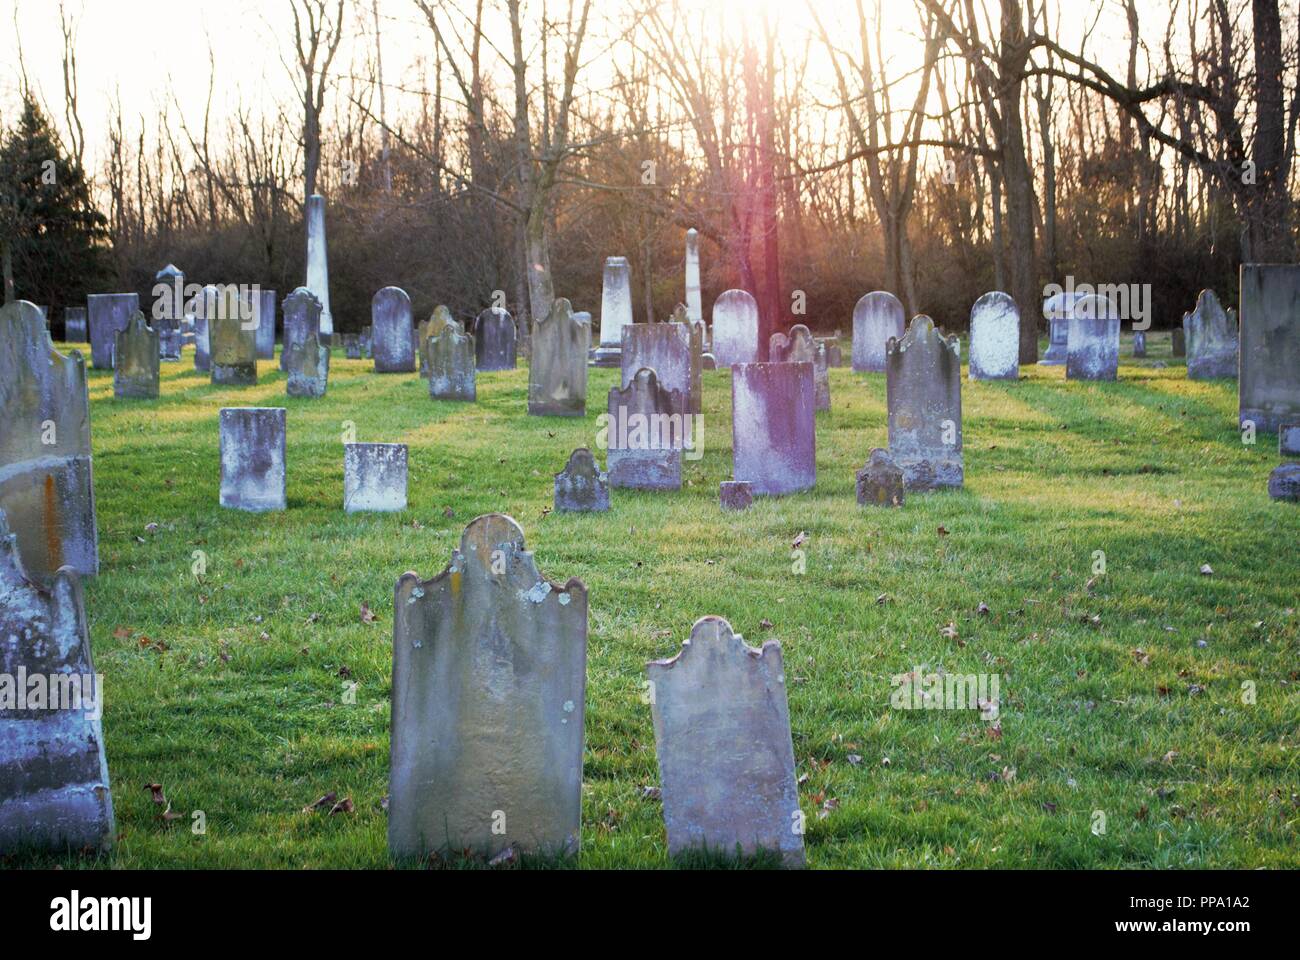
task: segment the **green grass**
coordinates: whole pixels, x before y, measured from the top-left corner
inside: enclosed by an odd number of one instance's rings
[[[669,866],[659,803],[642,795],[658,779],[650,712],[641,697],[645,661],[673,654],[698,616],[722,614],[752,643],[781,640],[811,867],[1297,867],[1300,811],[1300,616],[1300,509],[1268,500],[1265,478],[1278,461],[1275,435],[1244,446],[1237,430],[1235,382],[1190,382],[1162,339],[1151,338],[1152,360],[1124,362],[1118,384],[1065,383],[1063,368],[1028,368],[1020,383],[963,384],[966,488],[910,498],[900,511],[857,507],[853,477],[873,446],[886,446],[885,378],[832,370],[832,410],[818,414],[816,490],[726,515],[717,506],[717,483],[731,476],[729,373],[705,374],[705,457],[686,466],[680,493],[613,492],[613,510],[596,516],[551,514],[552,478],[575,446],[595,444],[596,418],[618,371],[592,370],[586,420],[528,418],[526,370],[479,375],[477,405],[432,402],[417,376],[381,376],[336,352],[325,399],[288,399],[276,364],[264,361],[256,388],[215,389],[186,362],[165,366],[161,400],[114,401],[109,373],[91,372],[92,426],[102,572],[85,590],[96,668],[106,676],[105,738],[120,838],[106,858],[65,857],[64,866],[171,867],[385,867],[393,583],[406,570],[437,574],[469,519],[494,510],[515,516],[548,577],[582,577],[591,592],[581,866],[598,868]],[[254,516],[218,508],[218,408],[230,405],[284,405],[288,410],[288,511]],[[401,515],[344,515],[341,436],[351,420],[358,439],[410,445],[410,509]],[[1001,738],[976,711],[892,711],[890,677],[917,667],[1001,676]],[[355,803],[351,815],[300,812],[331,790]],[[179,819],[165,823],[144,784],[159,782]],[[792,573],[791,541],[806,530],[807,573]],[[1106,572],[1089,587],[1095,551],[1105,551]],[[206,835],[189,830],[193,810],[205,811]],[[346,677],[358,682],[355,706],[342,702]],[[191,574],[195,550],[208,556],[205,576]],[[1094,811],[1105,812],[1105,835],[1093,834]],[[1248,680],[1258,701],[1241,701]]]

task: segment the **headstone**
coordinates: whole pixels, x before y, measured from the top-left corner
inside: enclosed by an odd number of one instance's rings
[[[261,359],[273,359],[276,336],[276,291],[259,288],[255,288],[253,303],[255,327],[256,358]]]
[[[291,397],[318,398],[324,396],[328,387],[330,348],[320,342],[320,334],[313,328],[305,340],[296,340],[284,351],[286,360],[286,395]]]
[[[702,355],[701,362],[702,370],[717,370],[717,361],[713,354],[707,352]]]
[[[782,332],[778,332],[772,334],[769,338],[769,343],[768,356],[771,362],[784,362],[788,360],[788,354],[790,346],[790,341],[788,335]]]
[[[220,455],[221,461],[220,506],[227,508],[256,512],[284,510],[286,506],[286,412],[284,408],[222,408],[219,413],[220,423]]]
[[[155,399],[159,396],[160,362],[159,334],[146,324],[144,314],[138,310],[125,329],[116,333],[114,351],[114,396],[119,399],[135,398]]]
[[[549,315],[534,322],[532,337],[532,356],[529,366],[529,389],[528,414],[536,416],[585,416],[585,404],[587,389],[587,362],[591,333],[590,323],[575,316],[567,299],[559,298],[553,302]]]
[[[1300,502],[1300,463],[1293,462],[1280,465],[1271,472],[1267,487],[1270,498],[1277,500]]]
[[[902,338],[905,329],[904,308],[898,297],[886,291],[873,291],[860,298],[853,311],[853,330],[851,360],[852,369],[856,372],[881,372],[885,370],[886,342],[892,337]]]
[[[312,291],[322,305],[320,324],[321,341],[328,345],[333,333],[332,315],[330,303],[325,211],[326,202],[323,196],[315,194],[308,197],[305,207],[305,221],[307,236],[307,274],[305,286]]]
[[[642,368],[654,370],[661,387],[678,394],[684,406],[680,413],[698,413],[700,400],[699,375],[703,367],[694,348],[694,335],[688,323],[635,323],[623,327],[621,350],[621,383],[625,388]]]
[[[1174,357],[1182,357],[1186,356],[1186,340],[1185,331],[1181,328],[1174,328],[1171,332],[1171,355]]]
[[[174,264],[168,264],[155,275],[154,295],[155,301],[152,313],[154,321],[152,327],[158,334],[158,345],[161,352],[160,359],[166,362],[178,362],[182,359],[183,337],[183,324],[185,316],[184,295],[184,275]]]
[[[353,333],[345,333],[341,335],[346,359],[362,359],[362,348],[360,335]]]
[[[101,723],[103,690],[92,659],[80,577],[71,567],[60,567],[45,588],[28,575],[4,510],[0,509],[0,676],[0,856],[38,850],[61,853],[107,849],[114,836],[114,817]]]
[[[1286,423],[1279,426],[1279,454],[1284,457],[1291,456],[1300,456],[1300,423]]]
[[[734,365],[732,369],[733,474],[735,480],[748,482],[755,495],[780,495],[813,488],[816,478],[815,445],[815,395],[813,366],[808,363],[753,363]]]
[[[87,343],[87,309],[83,307],[66,307],[64,311],[65,341],[71,343]]]
[[[872,448],[868,461],[856,476],[857,501],[859,505],[868,505],[888,507],[898,507],[903,505],[905,498],[905,480],[903,471],[886,450],[879,448]]]
[[[1235,378],[1238,373],[1238,331],[1212,290],[1206,289],[1199,294],[1195,310],[1183,316],[1183,327],[1187,361],[1187,375],[1189,379]]]
[[[758,362],[760,358],[759,327],[759,314],[757,302],[751,294],[744,290],[732,289],[721,294],[714,303],[712,315],[712,352],[718,366],[732,366],[737,364]]]
[[[676,657],[647,664],[665,824],[670,855],[677,856],[692,851],[707,851],[726,856],[751,856],[764,852],[779,856],[783,867],[804,866],[803,827],[794,762],[782,650],[778,641],[766,641],[760,649],[749,647],[724,618],[710,616],[699,619]]]
[[[116,333],[126,328],[131,318],[139,309],[139,296],[135,293],[117,293],[113,294],[92,294],[87,297],[92,366],[97,369],[111,369],[113,362],[112,354]]]
[[[1019,376],[1019,352],[1020,318],[1017,306],[1013,298],[1004,292],[994,291],[985,294],[978,299],[972,308],[970,316],[970,353],[968,375],[971,380],[1016,380]]]
[[[698,231],[694,228],[689,228],[686,233],[685,272],[685,303],[688,319],[692,321],[703,321],[702,305]]]
[[[372,330],[375,371],[379,373],[408,373],[416,370],[413,342],[411,303],[407,294],[398,287],[390,286],[379,290],[372,299]]]
[[[602,470],[589,449],[579,448],[573,451],[564,470],[554,475],[554,509],[560,512],[603,512],[609,510],[609,475]]]
[[[345,443],[344,448],[344,508],[346,513],[363,512],[397,512],[407,509],[408,469],[408,449],[406,444],[380,443]]]
[[[194,324],[194,367],[197,372],[209,373],[211,369],[211,326],[210,317],[215,317],[219,311],[221,295],[219,289],[213,285],[206,285],[192,301]]]
[[[576,577],[561,585],[542,577],[514,519],[491,513],[469,523],[445,571],[426,582],[410,571],[397,580],[394,609],[390,780],[388,819],[389,849],[394,858],[466,851],[490,857],[510,848],[517,854],[576,854],[580,841],[588,605],[587,588]]]
[[[211,384],[216,385],[248,386],[257,384],[256,329],[252,303],[244,298],[236,284],[222,286],[218,309],[215,316],[209,316],[208,326],[211,348]]]
[[[623,326],[633,322],[633,318],[629,264],[625,257],[616,256],[607,258],[604,265],[600,325],[600,344],[591,357],[593,365],[604,367],[615,367],[620,365],[621,334]]]
[[[88,391],[85,362],[79,351],[66,356],[55,351],[36,306],[25,301],[15,301],[0,308],[0,505],[17,540],[24,568],[35,582],[48,586],[58,568],[68,565],[85,577],[98,573],[96,514],[93,485]]]
[[[1134,331],[1132,335],[1132,354],[1135,359],[1142,359],[1146,357],[1146,343],[1145,332],[1141,331]]]
[[[960,362],[953,343],[940,335],[929,317],[921,315],[914,318],[905,336],[900,339],[891,337],[887,345],[886,368],[889,454],[903,471],[906,489],[913,490],[962,486],[964,473],[962,443],[961,378]]]
[[[647,490],[675,490],[681,487],[682,450],[689,445],[689,417],[683,413],[686,402],[679,391],[670,391],[661,386],[654,370],[643,368],[636,373],[626,388],[611,387],[608,395],[607,460],[610,483],[612,487]]]
[[[842,355],[842,346],[838,335],[832,337],[818,338],[820,343],[824,344],[826,355],[826,363],[828,368],[838,368],[843,366]]]
[[[1063,291],[1048,297],[1043,304],[1043,315],[1049,326],[1049,337],[1048,348],[1038,361],[1039,365],[1049,366],[1065,364],[1068,356],[1068,341],[1069,319],[1074,303],[1085,294],[1072,290],[1068,292]]]
[[[1240,268],[1240,312],[1239,413],[1240,423],[1253,422],[1257,431],[1274,432],[1283,424],[1300,420],[1300,265],[1242,264]]]
[[[829,381],[828,364],[824,345],[817,341],[806,326],[802,324],[797,324],[790,329],[787,346],[782,359],[787,362],[807,362],[813,364],[814,378],[815,410],[829,410],[831,405]]]
[[[373,348],[372,327],[368,325],[362,327],[360,336],[362,356],[362,359],[373,359]]]
[[[471,402],[476,400],[476,360],[475,355],[476,341],[474,336],[465,334],[457,320],[448,320],[439,334],[432,337],[425,343],[426,361],[429,373],[429,390],[431,398]]]
[[[427,320],[418,325],[415,340],[415,345],[420,375],[423,379],[428,377],[427,363],[428,359],[426,346],[430,338],[441,334],[447,323],[452,320],[451,311],[444,305],[438,305]]]
[[[742,511],[747,509],[753,504],[753,492],[751,484],[746,481],[734,481],[722,481],[719,490],[719,496],[721,508],[727,511]]]
[[[516,341],[516,324],[510,313],[503,309],[493,307],[480,312],[475,324],[474,339],[477,355],[477,366],[479,370],[494,371],[515,369],[517,360]]]
[[[1113,381],[1118,378],[1120,320],[1117,313],[1108,300],[1091,294],[1076,301],[1069,319],[1068,349],[1065,378],[1074,380]]]
[[[303,347],[308,339],[314,336],[319,344],[319,328],[321,309],[321,303],[306,286],[297,288],[282,302],[283,327],[282,348],[280,358],[280,369],[287,372],[289,355],[297,348]]]

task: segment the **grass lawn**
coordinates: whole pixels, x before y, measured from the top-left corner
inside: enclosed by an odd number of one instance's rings
[[[660,804],[642,790],[658,782],[652,726],[642,694],[645,661],[674,654],[698,616],[722,614],[751,642],[782,641],[810,867],[1279,867],[1300,865],[1300,507],[1269,501],[1265,479],[1279,461],[1275,434],[1245,446],[1236,427],[1236,382],[1189,382],[1162,334],[1150,336],[1148,361],[1131,361],[1126,338],[1118,384],[1064,382],[1064,367],[1028,367],[1019,383],[964,383],[965,490],[910,497],[902,510],[857,507],[853,479],[873,446],[886,446],[885,376],[831,370],[832,410],[817,414],[817,489],[732,514],[719,511],[718,482],[731,476],[729,372],[705,373],[705,456],[685,466],[685,488],[670,495],[613,491],[608,514],[551,514],[552,478],[576,446],[591,445],[616,370],[592,369],[586,420],[527,417],[527,369],[479,375],[477,404],[433,402],[417,375],[380,375],[336,351],[325,399],[288,399],[276,363],[263,360],[257,387],[217,389],[186,360],[165,366],[159,401],[114,401],[109,371],[89,375],[102,573],[85,588],[96,668],[107,677],[104,728],[119,840],[106,858],[63,858],[65,867],[385,867],[393,588],[403,571],[437,574],[472,517],[497,510],[517,518],[545,576],[583,578],[591,593],[581,867],[668,867]],[[259,404],[288,408],[288,511],[258,516],[219,508],[218,408]],[[358,439],[410,445],[410,509],[394,516],[342,513],[342,435],[351,421]],[[891,677],[917,668],[1000,676],[1001,730],[976,711],[890,709]],[[354,812],[331,816],[302,809],[329,791],[352,799]],[[163,820],[145,784],[161,783],[177,820]],[[794,573],[792,541],[806,531],[806,573]],[[1105,551],[1106,574],[1093,577],[1094,552]],[[202,810],[207,833],[191,832],[191,813]],[[193,575],[195,550],[206,554],[206,574]]]

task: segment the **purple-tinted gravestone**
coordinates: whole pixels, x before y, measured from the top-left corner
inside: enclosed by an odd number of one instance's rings
[[[1085,295],[1077,291],[1062,291],[1053,294],[1044,301],[1042,310],[1049,327],[1049,340],[1047,350],[1038,361],[1039,365],[1065,365],[1068,355],[1068,341],[1069,319],[1074,303]]]
[[[1275,468],[1270,474],[1267,486],[1268,493],[1271,499],[1294,502],[1300,502],[1300,463],[1291,462],[1283,464]]]
[[[759,495],[780,495],[813,488],[816,478],[815,445],[815,394],[813,365],[809,363],[755,363],[734,365],[732,372],[733,454],[733,478],[750,483],[753,493]]]
[[[612,487],[648,490],[675,490],[681,487],[682,450],[689,444],[689,419],[682,411],[686,403],[679,392],[663,389],[653,369],[640,369],[626,388],[611,387],[608,395],[607,462],[610,481]]]
[[[721,294],[714,303],[712,317],[712,352],[719,366],[756,362],[760,359],[759,326],[759,314],[757,302],[746,290],[731,289]]]
[[[1240,311],[1239,414],[1241,423],[1253,422],[1258,431],[1274,432],[1283,424],[1300,420],[1300,265],[1242,264],[1240,268]]]
[[[886,362],[889,454],[903,471],[907,489],[920,490],[936,487],[960,487],[963,482],[961,383],[960,361],[953,340],[943,338],[929,317],[921,315],[914,318],[905,336],[888,340]]]
[[[1143,359],[1147,356],[1145,332],[1141,331],[1134,331],[1132,337],[1132,354],[1135,359]]]
[[[288,356],[295,347],[302,347],[310,337],[315,336],[319,342],[321,303],[307,287],[303,286],[295,289],[282,303],[283,322],[283,342],[280,360],[280,368],[287,371]]]
[[[587,362],[591,334],[590,321],[574,314],[567,298],[556,298],[548,315],[534,323],[531,344],[532,355],[529,365],[528,414],[535,416],[557,416],[580,417],[585,415],[585,402],[587,390]]]
[[[276,336],[276,291],[258,288],[254,294],[253,306],[256,325],[255,339],[256,347],[256,358],[261,359],[273,359]]]
[[[362,359],[373,359],[372,334],[372,326],[363,326],[360,334],[361,352]]]
[[[890,337],[903,337],[905,326],[903,305],[895,295],[886,291],[873,291],[860,298],[853,310],[852,369],[857,372],[881,372],[885,370],[885,345]]]
[[[813,364],[814,376],[815,406],[817,410],[829,410],[831,406],[827,357],[824,345],[817,341],[806,326],[802,324],[796,324],[790,330],[787,344],[780,359],[787,362],[807,362]],[[771,360],[776,361],[778,357],[772,356]]]
[[[174,264],[168,264],[155,275],[154,295],[155,299],[152,312],[153,322],[152,327],[158,334],[160,359],[167,362],[178,362],[182,358],[184,309],[184,275]]]
[[[92,294],[87,297],[92,366],[97,369],[111,369],[113,361],[113,350],[116,333],[126,328],[131,318],[139,309],[139,296],[135,293],[117,293],[113,294]]]
[[[1019,375],[1019,358],[1020,315],[1014,300],[1005,292],[995,291],[982,295],[972,307],[970,318],[970,355],[968,372],[970,380],[1017,380]]]
[[[430,398],[472,402],[476,400],[476,374],[475,337],[464,333],[459,323],[449,319],[438,334],[429,338],[425,346]]]
[[[1117,312],[1107,299],[1094,295],[1079,298],[1074,304],[1069,319],[1069,334],[1066,373],[1066,379],[1101,381],[1113,381],[1117,379],[1120,332],[1120,320]]]
[[[474,327],[474,343],[477,356],[476,363],[479,370],[494,371],[515,369],[517,360],[516,351],[516,324],[511,314],[503,309],[493,307],[485,310],[479,314]]]
[[[286,412],[284,408],[222,408],[219,413],[221,474],[220,483],[220,506],[227,508],[256,512],[284,510],[286,506]]]
[[[628,324],[623,327],[621,349],[621,379],[623,387],[627,387],[642,368],[654,370],[661,387],[677,393],[685,405],[684,413],[698,413],[697,377],[700,368],[693,350],[693,334],[687,323]]]
[[[344,512],[396,512],[407,509],[408,467],[408,449],[406,444],[378,443],[346,443],[344,447]]]
[[[36,305],[17,300],[0,308],[0,506],[7,514],[27,573],[40,584],[48,584],[57,569],[67,564],[86,577],[98,572],[96,515],[92,471],[89,407],[85,362],[79,351],[66,357],[55,350]]]
[[[397,287],[390,286],[377,291],[372,300],[372,333],[375,371],[381,373],[407,373],[416,371],[411,305],[410,299],[404,291]]]
[[[1238,331],[1212,290],[1206,289],[1199,294],[1195,309],[1183,317],[1183,326],[1188,379],[1236,378],[1238,371]]]
[[[603,512],[609,510],[609,475],[602,470],[589,449],[579,448],[573,451],[564,470],[554,475],[554,508],[560,512]]]
[[[160,363],[159,334],[146,324],[144,314],[138,310],[124,330],[118,332],[115,338],[114,357],[114,396],[119,399],[156,399],[159,395]]]
[[[67,343],[83,343],[87,341],[87,313],[85,307],[66,307],[64,311],[64,338]]]
[[[1300,423],[1287,423],[1279,426],[1279,455],[1285,457],[1292,456],[1300,456]]]
[[[359,334],[353,333],[343,333],[341,337],[345,355],[345,359],[362,359],[362,348]]]

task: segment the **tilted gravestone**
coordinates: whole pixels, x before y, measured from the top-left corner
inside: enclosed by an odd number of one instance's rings
[[[289,354],[297,347],[301,348],[309,338],[314,337],[319,343],[319,326],[322,307],[320,302],[308,288],[304,286],[296,288],[282,303],[283,325],[283,341],[280,359],[280,369],[287,371]]]
[[[574,854],[580,839],[588,603],[587,588],[576,577],[561,585],[542,578],[517,523],[507,515],[491,514],[476,518],[466,528],[447,568],[427,582],[409,571],[397,581],[394,606],[390,778],[388,833],[390,853],[397,858],[466,850],[490,857],[510,847],[518,854]]]
[[[0,666],[0,856],[39,849],[59,853],[109,847],[114,835],[114,817],[101,723],[103,690],[92,659],[80,577],[71,567],[60,567],[45,588],[28,576],[4,510],[0,509]]]
[[[554,475],[554,509],[560,512],[607,512],[610,506],[609,491],[609,475],[602,470],[589,449],[577,448],[572,453],[564,470]]]
[[[595,366],[612,367],[620,365],[621,335],[622,327],[633,322],[630,274],[630,268],[625,257],[618,256],[607,258],[604,265],[600,322],[600,345],[590,357]]]
[[[253,295],[253,304],[255,329],[256,358],[261,359],[273,359],[276,336],[276,291],[259,288],[255,288]]]
[[[1257,431],[1274,432],[1283,424],[1300,420],[1300,265],[1242,264],[1240,268],[1240,311],[1239,416],[1241,424],[1253,422]]]
[[[257,512],[285,510],[286,506],[286,412],[284,408],[222,408],[219,413],[221,474],[220,485],[220,505],[226,508]]]
[[[905,479],[903,471],[885,449],[873,448],[870,453],[868,462],[856,475],[857,504],[891,507],[902,506],[905,500]]]
[[[184,308],[184,275],[175,265],[169,264],[156,274],[153,292],[155,300],[152,312],[153,322],[152,327],[158,334],[161,361],[178,362],[182,359]]]
[[[206,285],[192,301],[192,308],[194,320],[194,367],[197,372],[211,372],[211,330],[210,317],[216,316],[220,309],[221,293],[215,285]]]
[[[885,368],[885,346],[890,337],[903,337],[905,328],[904,308],[898,297],[886,291],[873,291],[860,298],[853,309],[853,330],[851,360],[852,369],[856,372],[883,372]]]
[[[1182,323],[1187,357],[1187,375],[1189,379],[1235,378],[1238,372],[1238,332],[1212,290],[1206,289],[1200,292],[1195,309],[1184,316]]]
[[[808,363],[755,363],[734,365],[732,370],[733,476],[735,480],[748,482],[755,495],[780,495],[813,488],[816,478],[815,445],[815,394],[813,366]]]
[[[567,299],[559,298],[553,302],[549,315],[534,322],[532,337],[532,356],[529,366],[528,414],[536,416],[585,416],[585,404],[587,389],[587,362],[591,333],[590,322],[575,316]]]
[[[491,307],[478,314],[474,329],[474,340],[476,352],[476,363],[479,370],[494,371],[515,369],[517,361],[517,331],[515,320],[509,312],[503,309]]]
[[[396,512],[407,509],[408,471],[408,449],[406,444],[380,443],[345,443],[344,448],[344,512]]]
[[[257,383],[256,330],[252,304],[233,283],[222,287],[216,316],[209,316],[209,333],[211,348],[211,384],[216,385],[250,386]]]
[[[111,369],[113,361],[112,354],[116,333],[125,328],[134,314],[139,310],[139,296],[135,293],[117,293],[113,294],[92,294],[87,297],[92,366],[97,369]]]
[[[64,338],[66,342],[75,343],[82,343],[87,342],[87,312],[85,307],[66,307],[64,311]]]
[[[372,299],[372,333],[375,371],[379,373],[407,373],[416,371],[411,305],[408,295],[398,287],[390,286],[378,291]]]
[[[1066,365],[1066,379],[1098,381],[1113,381],[1118,379],[1120,324],[1118,313],[1107,299],[1094,295],[1078,298],[1074,304],[1069,318],[1068,351]]]
[[[325,213],[326,203],[324,196],[314,194],[307,198],[304,214],[307,237],[307,256],[306,287],[313,292],[322,305],[319,330],[322,342],[329,345],[333,332],[331,304],[329,289],[329,279]]]
[[[1132,337],[1132,354],[1135,359],[1142,359],[1147,356],[1145,331],[1134,331]]]
[[[46,586],[60,567],[68,565],[85,577],[98,573],[97,531],[92,469],[88,390],[85,363],[79,351],[66,357],[55,350],[36,306],[24,300],[0,307],[0,504],[16,537],[24,568],[35,581]]]
[[[362,359],[362,349],[360,335],[353,333],[343,333],[341,337],[344,350],[345,359]]]
[[[429,380],[429,391],[431,398],[460,401],[476,401],[476,374],[475,337],[464,333],[459,323],[454,320],[448,320],[439,333],[427,340],[425,348]]]
[[[284,351],[286,366],[286,395],[292,397],[317,398],[324,396],[327,390],[330,360],[330,348],[320,342],[320,334],[313,328],[305,340],[297,340]]]
[[[962,445],[961,380],[960,362],[952,339],[943,339],[928,316],[920,315],[913,319],[907,333],[901,338],[890,338],[887,344],[886,367],[889,454],[903,471],[907,490],[962,486],[964,473]]]
[[[781,643],[767,640],[760,649],[749,647],[724,618],[711,616],[698,619],[676,657],[646,664],[661,784],[661,799],[670,855],[676,856],[696,850],[728,856],[751,856],[765,851],[778,856],[785,867],[804,866],[803,826],[794,761]]]
[[[693,321],[703,321],[702,305],[698,230],[691,228],[686,231],[685,264],[685,304],[688,320]]]
[[[642,368],[654,370],[661,387],[678,394],[684,406],[682,413],[699,413],[699,376],[702,365],[693,349],[695,336],[687,323],[667,323],[629,324],[623,327],[621,350],[621,383],[625,388]]]
[[[1014,299],[1004,292],[994,291],[982,295],[972,307],[970,317],[970,348],[968,374],[971,380],[1016,380],[1019,376],[1019,355],[1020,315]]]
[[[114,396],[119,399],[135,398],[154,399],[159,396],[160,366],[160,334],[146,324],[144,314],[138,310],[125,329],[116,333],[114,351]]]
[[[688,416],[682,413],[685,402],[680,392],[667,390],[659,382],[655,371],[643,368],[637,372],[626,388],[611,387],[608,395],[607,462],[610,483],[612,487],[648,490],[675,490],[681,487],[682,450],[690,444]]]
[[[732,289],[721,294],[714,303],[712,314],[712,352],[718,366],[728,366],[744,363],[754,363],[760,360],[760,329],[758,305],[753,296],[744,290]]]

